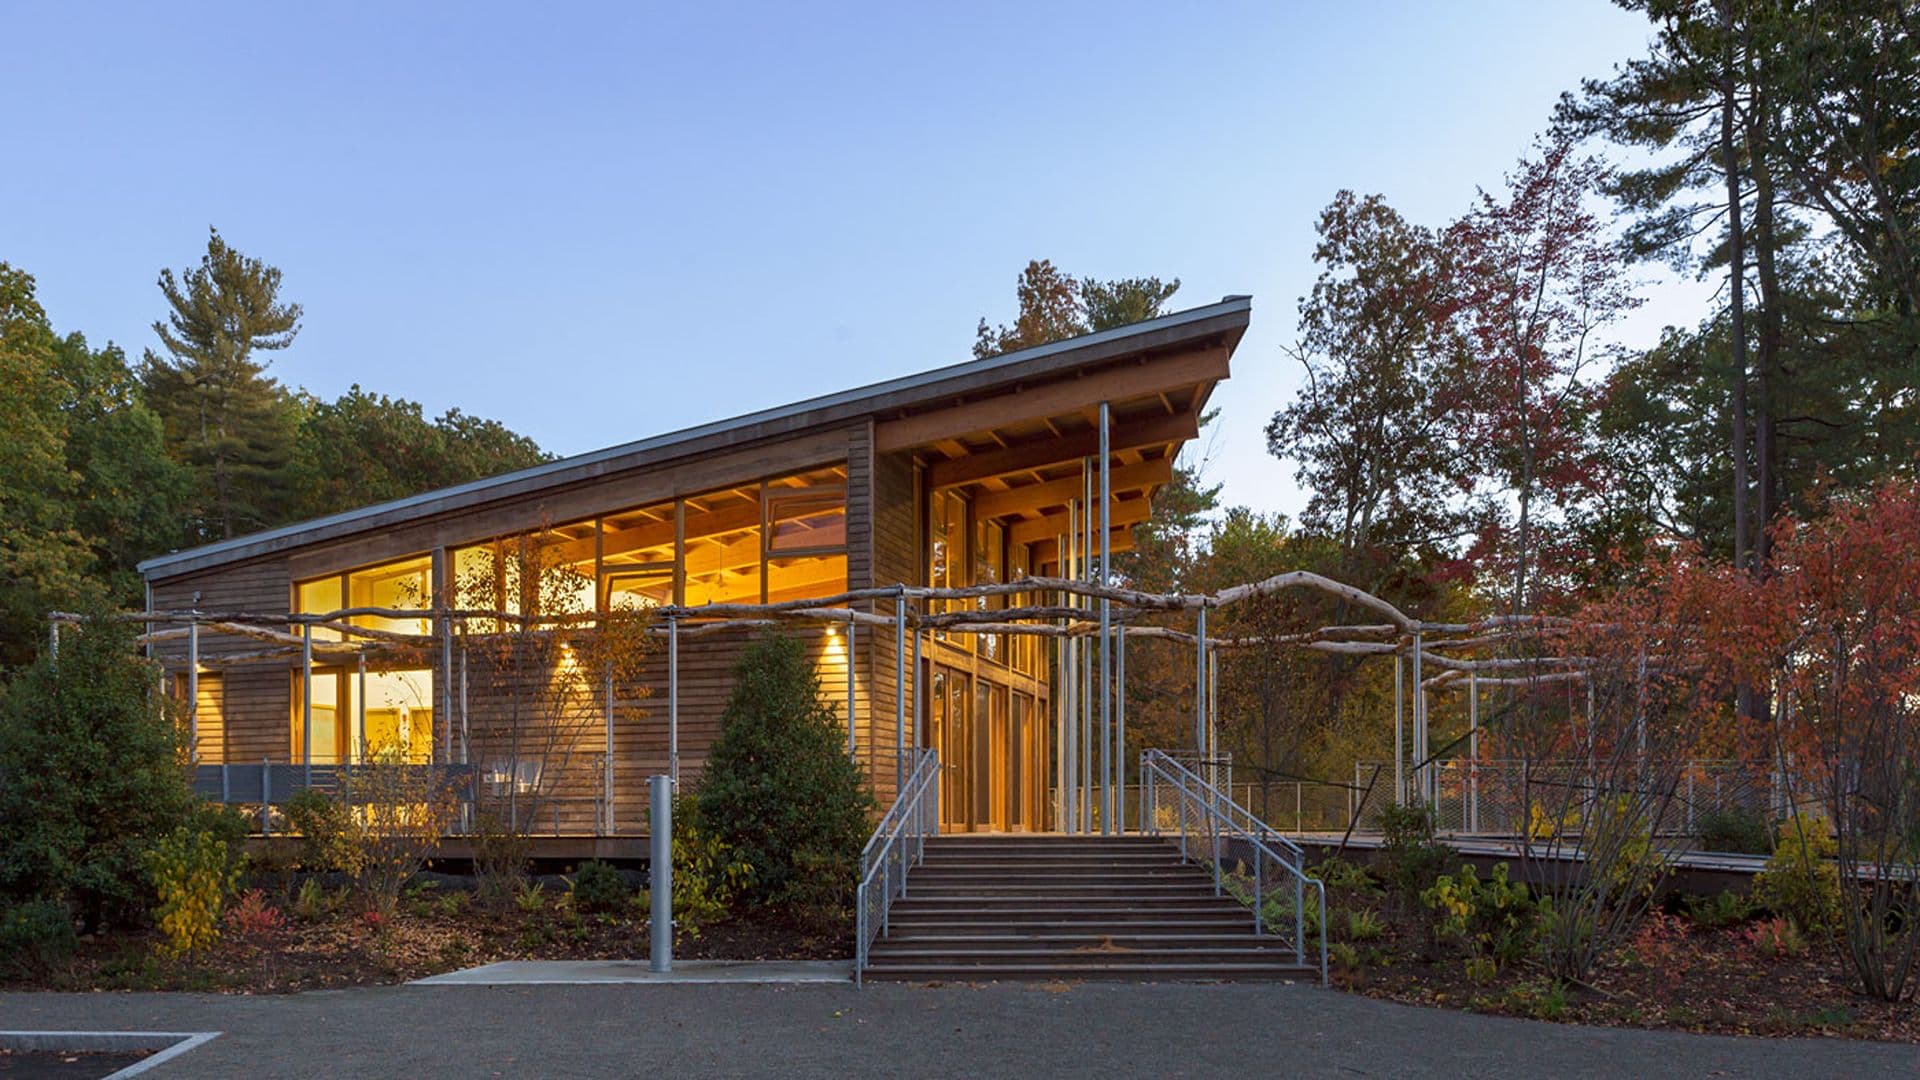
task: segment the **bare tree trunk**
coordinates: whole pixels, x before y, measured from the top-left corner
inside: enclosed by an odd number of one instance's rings
[[[1750,483],[1749,474],[1747,378],[1748,364],[1744,291],[1745,241],[1742,220],[1742,189],[1739,160],[1735,150],[1736,88],[1733,75],[1735,63],[1730,4],[1723,0],[1720,6],[1721,28],[1725,37],[1725,63],[1721,83],[1721,123],[1720,144],[1728,201],[1730,317],[1730,340],[1732,355],[1731,451],[1733,468],[1733,554],[1735,566],[1745,569],[1749,560],[1751,528],[1748,501]]]

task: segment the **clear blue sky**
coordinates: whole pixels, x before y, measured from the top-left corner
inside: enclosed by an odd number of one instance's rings
[[[967,358],[976,319],[1011,317],[1013,277],[1029,258],[1047,257],[1077,275],[1181,277],[1180,307],[1251,292],[1255,319],[1226,387],[1209,469],[1233,503],[1296,510],[1291,468],[1265,456],[1261,428],[1298,380],[1278,347],[1293,336],[1295,300],[1311,283],[1312,220],[1339,187],[1382,192],[1412,218],[1440,224],[1523,153],[1561,91],[1644,50],[1646,25],[1600,0],[1501,3],[881,4],[824,14],[808,5],[25,4],[0,0],[6,167],[0,169],[0,258],[35,274],[55,325],[140,352],[163,309],[156,272],[197,261],[208,226],[285,270],[284,295],[306,306],[305,330],[271,369],[283,381],[331,397],[351,384],[500,419],[557,452],[572,453]],[[1634,334],[1692,315],[1676,302],[1650,304]]]

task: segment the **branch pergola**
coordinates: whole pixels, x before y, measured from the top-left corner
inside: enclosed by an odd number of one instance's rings
[[[1571,629],[1573,621],[1551,616],[1500,616],[1467,623],[1418,620],[1378,596],[1310,571],[1290,571],[1213,593],[1151,593],[1108,584],[1088,568],[1084,577],[1028,576],[1005,582],[956,587],[897,585],[856,589],[810,600],[651,607],[647,632],[666,642],[669,773],[678,781],[678,641],[731,630],[810,624],[847,627],[847,747],[857,754],[854,646],[858,629],[894,633],[897,688],[904,686],[909,637],[916,672],[924,634],[1029,635],[1054,641],[1062,691],[1055,694],[1059,758],[1056,768],[1064,831],[1124,829],[1123,766],[1112,757],[1111,746],[1126,747],[1125,651],[1129,639],[1170,641],[1194,648],[1194,751],[1207,761],[1220,758],[1216,691],[1219,650],[1286,648],[1357,657],[1393,656],[1395,663],[1395,801],[1409,794],[1402,762],[1407,700],[1412,706],[1414,789],[1423,801],[1433,798],[1434,775],[1428,759],[1427,694],[1462,687],[1469,691],[1471,752],[1478,754],[1478,688],[1586,679],[1592,660],[1576,656],[1504,657],[1483,655],[1493,647],[1546,640]],[[448,677],[442,680],[443,715],[453,717],[452,658],[456,623],[464,635],[487,637],[469,624],[566,635],[595,632],[601,613],[538,616],[503,610],[451,607],[394,608],[362,606],[322,613],[156,610],[118,613],[111,617],[147,627],[136,641],[145,646],[185,640],[188,724],[194,735],[200,671],[298,656],[304,687],[310,687],[314,659],[358,663],[439,651]],[[1316,593],[1359,607],[1380,620],[1271,635],[1209,635],[1207,613],[1294,590]],[[209,632],[247,639],[261,648],[202,656],[199,638]],[[895,692],[895,760],[905,763],[908,732],[907,695]],[[363,618],[428,622],[432,633],[410,633],[360,625]],[[911,715],[914,746],[925,738],[925,699],[916,681]],[[84,621],[80,614],[54,611],[50,617],[50,645],[57,651],[61,629]],[[1190,613],[1194,630],[1137,623],[1146,616]],[[311,770],[311,692],[303,694],[304,755]],[[442,725],[442,754],[453,761],[451,724]],[[881,600],[893,603],[892,616],[860,609]],[[988,609],[977,602],[1004,597],[1020,605]],[[613,702],[608,689],[607,738],[611,749]],[[1410,664],[1414,693],[1405,693],[1405,668]],[[1103,752],[1097,773],[1092,765],[1096,744]]]

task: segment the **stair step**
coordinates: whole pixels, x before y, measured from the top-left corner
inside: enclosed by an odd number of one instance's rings
[[[1221,918],[1191,918],[1127,921],[1087,919],[1069,920],[1042,918],[971,920],[944,918],[904,919],[896,914],[893,918],[889,936],[880,940],[897,940],[920,935],[982,937],[1017,935],[1125,936],[1143,933],[1213,935],[1243,931],[1252,936],[1251,917],[1244,915],[1232,920]]]
[[[920,981],[943,980],[994,980],[1017,981],[1050,980],[1209,981],[1318,979],[1317,967],[1288,963],[1221,962],[1217,963],[1163,963],[1096,960],[1082,963],[1059,962],[984,964],[961,967],[935,963],[870,964],[865,973],[865,979]]]

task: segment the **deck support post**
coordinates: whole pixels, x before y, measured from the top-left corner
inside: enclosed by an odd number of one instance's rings
[[[672,968],[673,928],[672,891],[672,822],[674,782],[670,776],[654,775],[649,778],[650,800],[650,866],[651,906],[650,971],[667,974]]]
[[[1093,642],[1083,642],[1078,650],[1080,663],[1076,673],[1081,689],[1078,697],[1079,753],[1080,774],[1079,781],[1081,832],[1093,833],[1095,812],[1098,806],[1094,765],[1095,735],[1093,718],[1094,714]],[[1092,464],[1088,458],[1082,458],[1083,505],[1080,565],[1080,580],[1089,583],[1093,580],[1094,485]],[[1082,610],[1092,609],[1092,600],[1082,597]]]
[[[678,710],[679,700],[678,645],[677,616],[671,612],[667,615],[668,641],[668,777],[677,790],[680,775]]]

